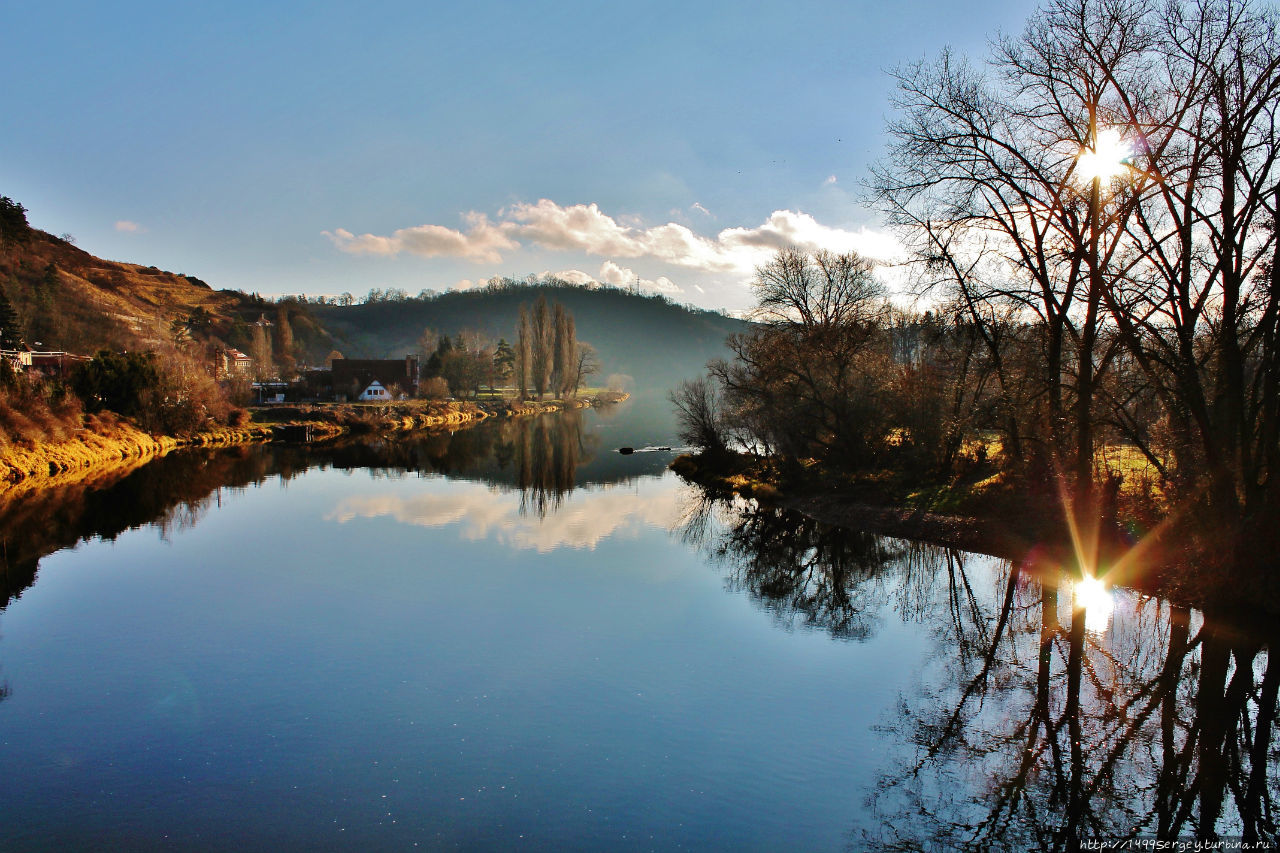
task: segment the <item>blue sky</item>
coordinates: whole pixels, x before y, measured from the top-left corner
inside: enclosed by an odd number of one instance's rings
[[[32,224],[56,234],[69,233],[90,253],[197,275],[213,285],[272,294],[464,287],[492,276],[552,272],[667,291],[677,301],[735,309],[748,306],[750,268],[781,242],[885,254],[893,250],[874,213],[860,204],[859,182],[882,152],[892,86],[885,70],[950,46],[977,58],[997,30],[1018,31],[1033,6],[1024,0],[1001,0],[983,5],[907,0],[895,3],[405,3],[337,4],[13,3],[0,10],[4,38],[0,192],[27,205]]]

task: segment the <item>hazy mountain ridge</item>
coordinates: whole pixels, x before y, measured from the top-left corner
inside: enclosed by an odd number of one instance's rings
[[[672,303],[662,297],[641,295],[618,289],[581,287],[567,284],[543,284],[468,291],[452,291],[427,299],[411,299],[346,306],[308,305],[314,317],[348,347],[347,356],[396,357],[418,350],[418,342],[425,328],[449,335],[468,328],[514,343],[520,305],[531,306],[540,295],[563,306],[574,315],[578,339],[598,348],[604,378],[613,373],[631,376],[639,388],[667,387],[682,378],[698,375],[708,359],[726,356],[725,338],[748,327],[746,322],[711,311],[692,309]]]

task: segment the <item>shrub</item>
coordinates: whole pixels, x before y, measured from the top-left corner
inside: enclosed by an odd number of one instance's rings
[[[447,381],[443,377],[437,376],[422,381],[419,389],[419,393],[423,398],[431,400],[443,400],[449,396],[449,386]]]

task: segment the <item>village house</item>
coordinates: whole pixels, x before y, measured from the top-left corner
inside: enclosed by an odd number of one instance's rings
[[[334,358],[332,364],[332,388],[335,399],[386,401],[415,396],[419,386],[419,363],[417,355],[408,355],[403,359],[356,359]]]

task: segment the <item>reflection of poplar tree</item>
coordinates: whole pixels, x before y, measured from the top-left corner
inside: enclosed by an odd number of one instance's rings
[[[571,410],[556,416],[513,421],[503,438],[504,451],[514,462],[515,485],[520,492],[520,513],[532,510],[540,519],[557,508],[575,484],[576,469],[581,461],[584,450],[580,414]]]

